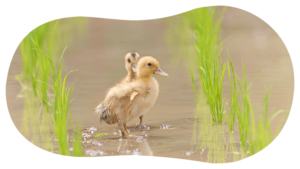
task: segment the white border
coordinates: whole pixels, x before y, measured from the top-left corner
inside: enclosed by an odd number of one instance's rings
[[[295,88],[299,85],[299,77],[298,79],[299,72],[297,55],[293,46],[293,45],[282,28],[270,17],[266,14],[253,7],[240,2],[238,2],[231,0],[205,0],[201,2],[197,2],[179,7],[178,8],[149,14],[125,14],[90,11],[74,11],[62,12],[49,15],[34,21],[25,27],[20,33],[9,49],[5,58],[3,69],[3,73],[1,75],[1,97],[1,105],[5,121],[10,131],[17,140],[25,146],[28,150],[45,157],[49,159],[69,163],[86,163],[90,164],[102,162],[134,161],[150,163],[170,164],[177,165],[194,167],[217,168],[217,167],[228,168],[241,167],[247,165],[260,159],[269,153],[282,142],[287,133],[290,131],[298,109],[299,97],[296,93],[299,93],[299,88]],[[220,164],[214,164],[180,159],[159,157],[137,156],[134,157],[130,156],[96,157],[71,157],[54,154],[37,147],[23,137],[17,129],[12,121],[12,120],[8,111],[6,99],[6,84],[9,67],[13,56],[17,48],[21,41],[27,34],[40,25],[49,21],[63,18],[79,16],[114,19],[127,20],[142,20],[157,19],[172,16],[204,6],[226,6],[238,8],[254,14],[263,20],[273,28],[284,42],[291,57],[294,70],[294,77],[295,81],[294,88],[294,97],[291,111],[286,123],[282,130],[272,143],[263,150],[252,156],[236,162]]]

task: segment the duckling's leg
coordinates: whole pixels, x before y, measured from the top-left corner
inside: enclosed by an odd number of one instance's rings
[[[140,120],[140,124],[142,124],[143,120],[143,116],[142,114],[139,118]]]
[[[140,129],[145,129],[148,127],[144,124],[146,123],[143,123],[143,116],[142,114],[139,118],[140,120],[140,124],[135,128]]]
[[[122,133],[122,137],[123,137],[127,138],[129,135],[129,134],[126,128],[126,124],[124,123],[120,123],[119,121],[118,125]]]
[[[134,134],[129,134],[128,130],[127,129],[126,125],[125,123],[124,128],[128,134],[128,137],[132,138],[136,138],[137,136]]]

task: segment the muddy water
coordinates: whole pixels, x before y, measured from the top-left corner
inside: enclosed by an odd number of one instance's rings
[[[79,122],[84,129],[85,136],[83,144],[86,155],[90,156],[128,154],[161,156],[206,161],[210,160],[208,147],[197,149],[191,143],[193,137],[194,115],[196,105],[188,72],[183,62],[174,62],[172,54],[175,49],[168,47],[165,42],[165,36],[168,26],[166,19],[143,21],[121,21],[89,18],[88,29],[84,37],[69,44],[65,56],[64,73],[76,68],[80,70],[69,75],[68,82],[73,81],[77,78],[73,95],[75,99],[72,103],[73,111],[73,122]],[[270,110],[290,109],[293,97],[293,91],[294,85],[292,64],[287,50],[278,35],[265,23],[255,16],[240,10],[232,8],[228,8],[225,14],[222,29],[222,39],[230,38],[224,44],[224,51],[229,51],[234,65],[238,74],[242,77],[242,61],[246,64],[248,81],[252,80],[260,71],[264,70],[251,88],[251,99],[257,118],[267,89],[272,85],[272,91],[269,98]],[[150,130],[135,130],[134,128],[139,119],[136,119],[127,124],[129,130],[138,137],[131,139],[120,139],[119,128],[115,125],[100,124],[92,110],[103,100],[109,87],[123,78],[126,74],[124,63],[125,53],[135,51],[142,55],[150,55],[156,57],[159,61],[162,68],[170,77],[161,77],[155,76],[160,85],[160,93],[155,105],[144,117],[144,121]],[[21,90],[20,86],[14,79],[14,75],[21,73],[21,56],[17,50],[10,67],[7,84],[7,101],[10,114],[17,128],[22,130],[22,121],[23,99],[16,97]],[[280,116],[273,121],[274,134],[277,124],[286,122],[287,116]],[[221,126],[224,132],[222,137],[226,139],[230,137],[226,123]],[[225,98],[229,98],[229,81],[224,81]],[[239,150],[238,133],[234,133],[231,144],[236,144]],[[226,152],[222,152],[225,156],[226,161],[234,161],[233,157]],[[102,137],[88,137],[98,133],[109,133]],[[171,125],[168,129],[160,129],[161,124]],[[221,145],[220,151],[224,151],[225,145]],[[201,138],[198,143],[208,141]],[[226,52],[223,52],[222,57],[226,58]],[[199,123],[204,120],[200,116]]]

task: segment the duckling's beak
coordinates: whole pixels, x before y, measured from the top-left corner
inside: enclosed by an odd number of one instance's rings
[[[136,64],[134,64],[136,63],[132,64],[132,68],[133,72],[137,72],[136,68]]]
[[[159,75],[165,77],[167,77],[169,75],[163,71],[163,70],[158,67],[157,68],[154,72],[154,74]]]

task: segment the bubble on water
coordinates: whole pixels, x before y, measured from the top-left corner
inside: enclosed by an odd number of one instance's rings
[[[136,141],[138,142],[142,142],[144,140],[143,136],[137,136]]]
[[[92,135],[94,132],[95,131],[91,131]]]
[[[93,141],[92,144],[93,145],[97,145],[98,144],[97,141]]]
[[[93,136],[92,135],[87,133],[82,133],[82,137],[84,138],[88,138]]]
[[[187,156],[191,156],[189,155],[193,154],[193,152],[188,151],[185,153]]]
[[[103,144],[99,142],[98,143],[97,145],[99,146],[102,146]]]
[[[112,134],[116,135],[118,133],[115,132]]]
[[[126,150],[125,152],[126,154],[130,154],[132,152],[130,150]]]
[[[147,127],[147,130],[150,130],[150,127]]]
[[[134,149],[133,151],[133,155],[139,155],[143,153],[138,149]]]
[[[93,127],[88,128],[88,131],[92,132],[93,131],[97,131],[97,127],[96,129],[93,125]]]
[[[163,124],[161,124],[160,129],[167,129],[172,125]]]
[[[85,153],[87,155],[94,156],[101,155],[105,155],[106,153],[100,150],[86,150]]]
[[[73,147],[70,147],[69,150],[72,151],[73,151]]]
[[[145,137],[147,137],[147,134],[145,134]]]

